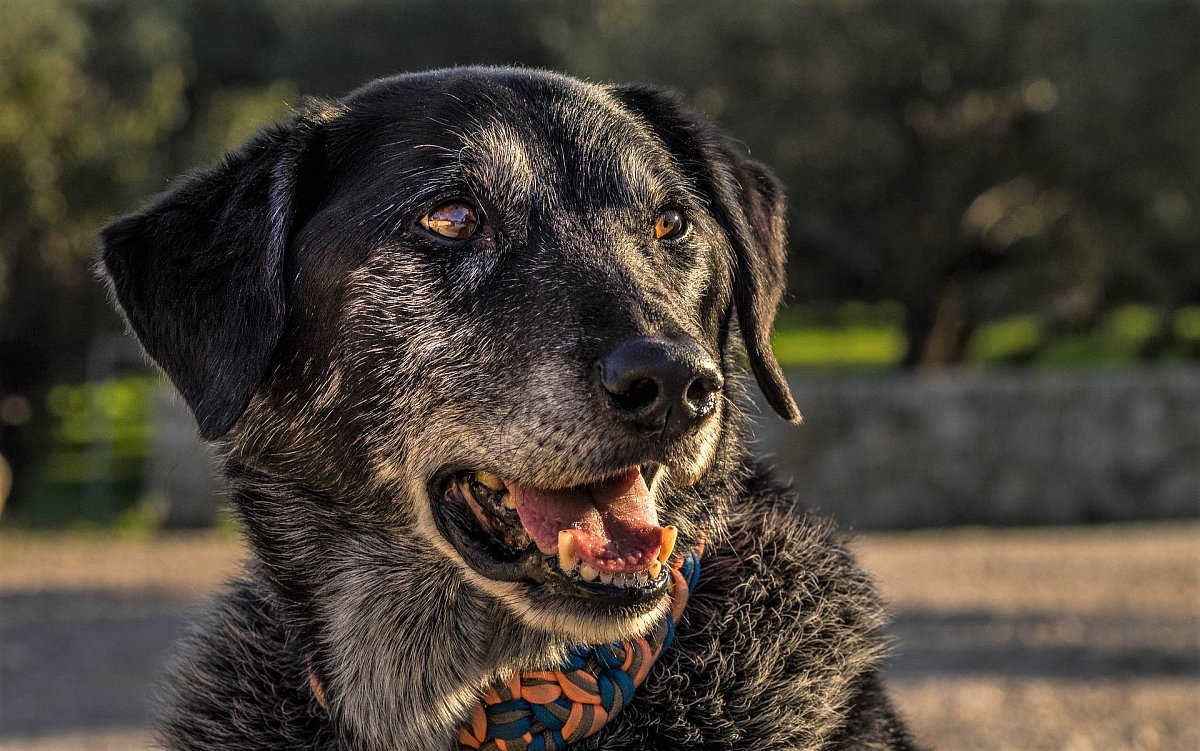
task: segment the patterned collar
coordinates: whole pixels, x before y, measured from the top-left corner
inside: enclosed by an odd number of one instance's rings
[[[573,648],[564,664],[553,670],[524,672],[513,676],[510,680],[489,687],[458,734],[459,748],[489,751],[563,751],[573,743],[598,732],[607,721],[632,701],[635,690],[645,679],[651,667],[673,640],[676,625],[699,576],[701,546],[673,560],[670,572],[673,579],[671,609],[651,632],[635,639]]]

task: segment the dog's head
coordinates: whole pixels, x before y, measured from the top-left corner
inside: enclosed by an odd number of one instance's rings
[[[650,89],[593,85],[527,70],[461,69],[383,79],[336,103],[319,104],[256,137],[216,168],[191,177],[141,213],[120,219],[104,231],[103,262],[119,304],[144,347],[176,384],[208,439],[221,439],[236,477],[280,484],[324,500],[301,514],[252,493],[239,501],[253,543],[272,570],[311,566],[318,556],[338,554],[338,538],[420,540],[403,552],[410,569],[449,570],[505,604],[525,623],[581,639],[614,638],[641,630],[664,609],[669,578],[661,563],[675,537],[690,546],[714,519],[701,489],[727,475],[735,406],[729,395],[743,350],[770,404],[787,420],[799,417],[769,346],[770,330],[784,284],[784,207],[780,186],[764,167],[743,157],[671,96]],[[324,551],[304,554],[305,525],[323,529]],[[304,571],[283,578],[303,591]]]

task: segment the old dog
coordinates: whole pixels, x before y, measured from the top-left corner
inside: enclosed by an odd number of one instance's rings
[[[746,361],[769,404],[787,421],[800,417],[769,344],[784,285],[785,201],[778,181],[670,94],[646,87],[593,84],[533,70],[465,68],[379,79],[339,101],[316,101],[102,232],[102,269],[130,327],[191,408],[204,438],[216,442],[252,559],[196,626],[174,667],[160,726],[165,746],[182,749],[697,749],[909,748],[910,742],[881,685],[882,615],[871,585],[826,522],[809,517],[743,446],[742,366]]]

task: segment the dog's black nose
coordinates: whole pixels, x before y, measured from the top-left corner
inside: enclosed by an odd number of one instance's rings
[[[599,363],[599,376],[609,409],[621,420],[642,432],[662,432],[672,435],[682,434],[696,425],[715,410],[717,394],[723,386],[723,377],[717,365],[707,353],[691,340],[675,341],[647,338],[634,338],[623,342]]]

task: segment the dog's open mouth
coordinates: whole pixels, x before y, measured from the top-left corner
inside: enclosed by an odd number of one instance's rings
[[[665,567],[674,547],[675,529],[658,525],[657,510],[646,483],[653,469],[632,467],[605,480],[566,488],[544,489],[521,485],[486,471],[464,471],[451,474],[441,482],[440,503],[433,504],[439,529],[472,568],[488,578],[504,581],[524,581],[543,585],[557,593],[620,604],[634,604],[654,600],[664,592],[671,578]]]

